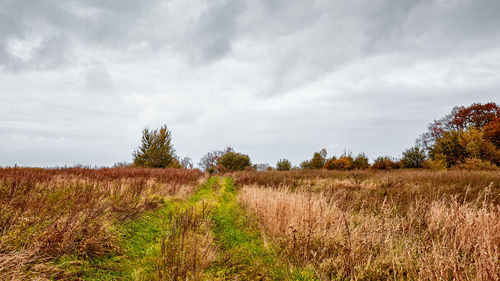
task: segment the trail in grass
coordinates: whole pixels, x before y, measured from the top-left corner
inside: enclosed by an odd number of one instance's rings
[[[118,226],[116,230],[120,233],[123,251],[123,255],[112,255],[100,258],[83,261],[79,270],[84,280],[158,280],[158,272],[157,268],[158,260],[161,254],[161,242],[163,233],[166,231],[165,227],[176,214],[207,201],[216,201],[217,194],[214,190],[213,186],[218,184],[219,178],[210,178],[198,191],[187,200],[175,199],[168,200],[161,209],[146,213],[135,219]]]
[[[143,214],[139,218],[128,221],[116,227],[121,239],[123,251],[121,255],[112,255],[86,260],[70,258],[59,260],[62,269],[67,264],[69,269],[76,268],[77,275],[86,280],[172,280],[172,265],[178,272],[178,268],[185,267],[189,271],[193,262],[189,253],[192,249],[185,246],[187,240],[181,239],[182,247],[179,253],[178,242],[168,243],[169,236],[164,233],[172,233],[176,218],[182,220],[189,219],[184,215],[188,209],[203,206],[210,215],[213,240],[216,258],[201,272],[195,267],[193,272],[182,275],[175,275],[177,280],[317,280],[313,272],[296,267],[291,266],[278,256],[276,248],[271,243],[266,242],[256,222],[239,204],[237,199],[238,194],[231,178],[212,177],[194,194],[186,200],[176,199],[168,200],[160,209]],[[179,257],[187,260],[178,262]],[[73,266],[78,263],[77,267]]]
[[[215,240],[219,247],[218,255],[217,259],[209,270],[212,276],[212,280],[316,280],[313,273],[304,269],[296,268],[286,264],[278,255],[276,249],[271,243],[265,243],[262,235],[257,225],[238,203],[237,196],[237,191],[231,178],[223,178],[223,190],[217,207],[214,212],[213,218],[215,223],[213,230],[215,236]]]

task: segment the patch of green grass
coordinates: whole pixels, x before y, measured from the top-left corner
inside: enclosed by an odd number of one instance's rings
[[[214,264],[209,270],[215,279],[222,280],[234,279],[243,280],[317,280],[313,272],[303,269],[295,268],[288,265],[278,258],[275,250],[272,245],[265,245],[261,234],[255,222],[246,213],[237,202],[237,191],[231,178],[224,178],[223,188],[224,188],[219,204],[215,210],[213,217],[215,223],[214,230],[215,238],[220,250],[218,258]]]

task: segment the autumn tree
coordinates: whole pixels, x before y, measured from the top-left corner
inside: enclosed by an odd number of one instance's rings
[[[175,150],[173,149],[171,133],[168,129],[166,124],[157,129],[152,130],[148,128],[144,129],[141,141],[141,145],[133,152],[133,162],[135,166],[146,167],[161,168],[177,166],[178,164],[177,158],[175,154]]]
[[[417,141],[420,146],[426,149],[430,149],[435,144],[436,140],[442,136],[445,132],[454,131],[452,130],[460,131],[472,127],[477,129],[481,129],[487,126],[489,123],[494,121],[500,117],[500,107],[495,103],[492,102],[484,104],[475,103],[468,107],[461,106],[459,107],[454,107],[451,113],[438,120],[436,120],[428,125],[428,131],[420,136],[420,137]]]
[[[374,160],[374,164],[372,166],[373,169],[384,170],[389,170],[396,169],[399,167],[397,162],[395,162],[392,158],[385,156],[387,157],[379,157]]]
[[[489,140],[495,145],[497,149],[500,149],[500,117],[494,119],[489,123],[483,127],[484,132],[484,136]]]

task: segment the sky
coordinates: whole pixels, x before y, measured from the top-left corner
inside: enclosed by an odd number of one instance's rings
[[[500,101],[500,1],[496,0],[336,0],[250,0],[246,1],[216,0],[83,0],[79,1],[33,0],[0,0],[0,167],[17,165],[48,167],[80,164],[103,166],[132,161],[132,153],[138,145],[143,127],[157,128],[166,123],[172,134],[177,155],[191,157],[196,164],[206,152],[228,146],[250,156],[253,162],[274,164],[282,157],[297,165],[325,147],[331,157],[350,150],[354,155],[364,151],[371,159],[378,156],[400,156],[403,150],[411,147],[430,122],[447,114],[457,105]]]

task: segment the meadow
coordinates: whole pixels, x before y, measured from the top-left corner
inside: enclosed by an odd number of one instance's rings
[[[81,168],[55,169],[15,168],[0,168],[0,280],[388,280],[500,280],[500,173],[496,171],[365,170],[361,171],[295,170],[289,171],[243,171],[209,176],[197,170],[132,168],[85,169]]]

